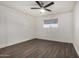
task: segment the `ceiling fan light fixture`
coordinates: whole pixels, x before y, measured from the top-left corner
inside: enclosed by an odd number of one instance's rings
[[[40,10],[41,13],[44,13],[45,11],[44,7],[43,9],[42,7]]]

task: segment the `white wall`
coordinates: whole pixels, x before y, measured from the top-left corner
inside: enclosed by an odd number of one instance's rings
[[[79,3],[78,1],[76,5],[75,6],[74,11],[73,15],[74,13],[74,38],[73,43],[76,50],[79,56]]]
[[[0,5],[0,48],[3,47],[14,44],[25,41],[29,40],[35,37],[32,35],[34,35],[33,22],[34,24],[33,19],[31,16],[30,16],[26,14],[26,15],[20,12],[7,7],[5,7]]]
[[[71,43],[72,41],[72,12],[68,12],[60,14],[56,15],[52,15],[48,16],[44,17],[46,16],[37,18],[36,25],[37,25],[36,28],[36,37],[38,38],[51,40],[64,42],[68,42]],[[55,19],[53,18],[58,18],[58,25],[59,23],[58,28],[53,28],[49,29],[43,28],[43,20],[47,19],[45,20],[50,19]]]

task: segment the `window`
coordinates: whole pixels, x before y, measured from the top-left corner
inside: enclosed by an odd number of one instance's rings
[[[43,27],[46,28],[54,28],[58,27],[58,19],[52,19],[48,20],[44,20],[44,22]]]

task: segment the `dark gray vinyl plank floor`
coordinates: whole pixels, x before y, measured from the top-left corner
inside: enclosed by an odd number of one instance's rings
[[[18,44],[14,45],[4,48],[0,49],[0,57],[5,58],[77,58],[78,56],[72,44],[68,43],[59,42],[51,41],[44,40],[38,39],[34,39],[32,40]]]

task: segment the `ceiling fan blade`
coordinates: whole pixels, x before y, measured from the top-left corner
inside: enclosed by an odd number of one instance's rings
[[[53,10],[45,9],[46,10],[51,12]]]
[[[41,9],[39,8],[30,8],[33,9]]]
[[[50,3],[44,6],[44,8],[51,6],[51,5],[55,3],[53,2]]]
[[[37,5],[38,4],[41,8],[42,6],[39,1],[36,1]]]

